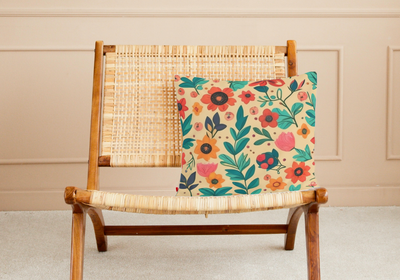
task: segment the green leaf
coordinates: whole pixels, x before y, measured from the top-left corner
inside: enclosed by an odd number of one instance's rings
[[[273,140],[265,139],[261,139],[256,141],[255,140],[254,145],[258,145],[256,146],[261,145],[262,145],[262,144],[267,141],[271,141]]]
[[[250,159],[247,160],[247,156],[249,155],[242,153],[239,158],[238,161],[238,167],[240,171],[242,171],[246,168],[247,168],[250,163]]]
[[[223,143],[226,149],[230,154],[234,155],[238,154],[235,152],[235,150],[232,145],[228,142],[225,142]]]
[[[256,133],[260,135],[264,135],[263,134],[259,128],[255,127],[253,129],[255,132]]]
[[[258,86],[254,87],[254,89],[260,92],[265,93],[267,92],[269,88],[266,86]]]
[[[306,73],[309,79],[313,84],[317,85],[317,73],[315,72],[309,72],[307,73]]]
[[[230,157],[226,155],[222,154],[223,155],[219,155],[219,158],[228,164],[234,166],[236,166],[235,161]],[[224,165],[226,164],[223,164],[223,162],[220,163]]]
[[[246,190],[246,188],[242,183],[238,182],[232,182],[235,186],[240,188]]]
[[[236,170],[232,169],[228,169],[224,170],[228,173],[225,174],[233,181],[239,181],[244,180],[243,174],[240,172]]]
[[[299,114],[302,110],[304,105],[302,103],[298,102],[294,104],[293,105],[291,109],[292,113],[295,115]]]
[[[286,109],[282,110],[279,109],[279,108],[275,108],[271,111],[279,114],[278,123],[278,127],[282,129],[286,129],[291,126],[294,122],[291,116],[287,110]]]
[[[191,143],[195,141],[196,140],[191,138],[187,138],[185,139],[184,140],[182,146],[185,149],[190,149],[195,144]]]
[[[232,128],[230,128],[230,132],[232,136],[232,138],[236,141],[237,140],[237,136],[235,130]]]
[[[316,99],[315,94],[312,94],[311,96],[311,100],[314,106],[314,110],[316,107]]]
[[[215,192],[215,196],[228,196],[232,195],[231,193],[227,194],[228,191],[232,189],[232,187],[224,187],[217,189]]]
[[[306,117],[306,120],[309,125],[313,127],[315,127],[315,111],[313,110],[308,110],[307,112],[306,110],[306,115],[307,113],[308,117]]]
[[[244,126],[246,122],[248,117],[244,117],[243,112],[243,108],[244,107],[240,106],[237,112],[237,120],[235,124],[235,125],[238,131],[240,131]]]
[[[235,91],[239,89],[241,89],[245,87],[248,83],[247,81],[230,81],[230,85],[229,87]]]
[[[191,80],[186,77],[181,77],[181,80],[184,82],[189,83],[193,83]]]
[[[254,179],[250,184],[249,183],[248,189],[251,189],[257,187],[259,184],[259,178]]]
[[[255,165],[252,165],[247,171],[245,176],[245,180],[248,180],[254,175],[255,171]]]
[[[237,189],[234,191],[239,194],[247,194],[247,192],[245,190]]]
[[[303,150],[295,148],[295,149],[298,154],[293,156],[293,159],[297,160],[295,161],[305,162],[312,159],[312,157],[308,146],[307,144],[305,150]]]
[[[297,191],[301,189],[301,184],[300,184],[296,186],[292,185],[289,187],[289,191]]]
[[[240,139],[245,136],[250,132],[250,128],[252,127],[248,126],[247,127],[239,131],[238,136],[237,134],[237,139]]]
[[[262,130],[262,134],[269,139],[272,140],[272,138],[270,134],[267,130],[263,129]]]
[[[213,190],[209,188],[200,188],[199,191],[203,194],[200,196],[214,196],[215,194],[214,190]]]
[[[181,121],[182,132],[183,136],[184,136],[189,133],[192,127],[191,122],[192,118],[192,114],[190,114],[182,124],[182,118]]]
[[[254,191],[250,194],[257,194],[261,193],[262,189],[258,189]]]
[[[194,88],[195,86],[191,83],[181,83],[179,86],[179,87],[184,88]]]
[[[236,154],[240,153],[246,146],[250,139],[248,138],[243,138],[239,140],[236,144],[236,151],[235,149]]]

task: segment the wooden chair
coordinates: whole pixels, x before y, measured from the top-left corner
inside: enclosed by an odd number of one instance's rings
[[[288,41],[286,46],[259,47],[251,46],[123,46],[105,45],[99,40],[95,48],[95,55],[88,180],[86,190],[70,187],[65,188],[65,202],[71,205],[73,210],[71,264],[71,279],[82,279],[86,214],[89,214],[94,226],[98,251],[102,252],[107,250],[107,235],[205,235],[228,234],[285,234],[284,249],[293,251],[297,226],[301,214],[305,212],[305,223],[308,270],[309,279],[320,279],[319,244],[319,207],[321,203],[326,203],[328,198],[326,190],[322,188],[300,191],[265,194],[213,197],[182,197],[144,196],[103,192],[99,190],[99,167],[137,166],[176,167],[181,166],[181,148],[182,140],[173,84],[174,74],[193,75],[206,78],[217,77],[230,80],[260,80],[284,77],[286,62],[289,76],[297,76],[296,41]],[[275,209],[290,208],[287,223],[271,225],[247,224],[243,225],[131,226],[109,226],[105,225],[101,209],[152,214],[196,214],[235,213]],[[129,87],[127,81],[141,81]]]

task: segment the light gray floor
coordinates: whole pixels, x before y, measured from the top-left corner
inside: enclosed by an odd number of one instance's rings
[[[87,223],[84,274],[84,279],[306,279],[307,274],[305,252],[304,221],[302,217],[294,251],[283,251],[283,235],[211,236],[128,237],[109,237],[109,252],[98,254],[95,243],[93,229],[89,218]],[[400,279],[400,207],[370,207],[368,208],[321,208],[320,213],[320,235],[322,279]],[[0,212],[0,279],[69,279],[69,269],[71,211],[49,211],[45,212]],[[266,212],[226,215],[210,215],[208,219],[203,216],[159,216],[109,212],[105,212],[106,224],[203,224],[226,223],[282,223],[286,221],[287,209]]]

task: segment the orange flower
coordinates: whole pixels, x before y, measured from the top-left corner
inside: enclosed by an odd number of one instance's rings
[[[310,129],[308,127],[305,123],[303,123],[300,129],[297,130],[297,134],[302,136],[304,139],[307,138],[307,137],[310,133]]]
[[[305,178],[311,174],[309,172],[310,168],[310,167],[305,165],[305,163],[301,161],[299,165],[297,162],[293,162],[292,167],[290,168],[288,168],[284,171],[287,173],[286,177],[287,179],[291,179],[292,182],[295,183],[298,181],[303,182],[307,179]]]
[[[201,112],[203,108],[204,107],[199,104],[201,103],[195,102],[193,106],[192,106],[194,114],[198,117]]]
[[[217,188],[221,188],[222,186],[221,184],[225,181],[220,174],[216,174],[215,172],[212,172],[206,179],[210,186],[209,186],[210,188],[214,187]]]
[[[196,149],[195,147],[194,153],[198,154],[197,160],[202,158],[206,160],[207,161],[211,158],[217,159],[217,152],[221,150],[215,145],[217,141],[216,139],[211,139],[206,135],[205,135],[202,140],[196,140],[197,144]]]
[[[207,109],[210,110],[215,111],[217,108],[222,112],[226,111],[228,107],[234,105],[237,101],[233,98],[234,94],[232,88],[226,88],[222,90],[221,89],[221,88],[216,87],[212,87],[208,92],[208,94],[203,96],[200,101],[204,103],[204,104],[208,104]]]
[[[270,179],[270,183],[265,187],[269,188],[274,191],[278,189],[283,189],[287,184],[283,182],[282,181],[282,177],[280,177],[276,179]]]

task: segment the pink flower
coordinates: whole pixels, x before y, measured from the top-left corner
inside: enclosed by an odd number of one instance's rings
[[[194,98],[198,96],[197,92],[193,91],[190,93],[190,95],[193,99]]]
[[[198,131],[202,130],[203,128],[203,124],[200,122],[196,122],[194,125],[195,130]]]
[[[224,117],[226,117],[224,118],[228,121],[234,118],[234,114],[231,112],[226,112]]]
[[[179,81],[180,80],[180,76],[179,75],[175,75],[175,77],[174,75],[175,81]]]
[[[255,115],[258,114],[258,108],[255,106],[250,108],[250,113],[251,115]]]
[[[313,187],[317,186],[317,183],[314,181],[313,181],[309,184]]]
[[[199,175],[207,178],[212,173],[216,171],[218,165],[217,163],[213,163],[203,164],[199,163],[198,165],[197,163],[197,172]]]
[[[276,146],[280,149],[284,151],[290,151],[294,148],[295,144],[295,140],[294,136],[292,132],[287,132],[289,133],[282,132],[279,136],[275,141]]]
[[[183,88],[179,88],[178,93],[178,94],[183,95],[185,92]]]
[[[297,96],[300,101],[303,101],[307,99],[307,97],[308,97],[306,92],[302,91],[303,92],[299,92]]]

